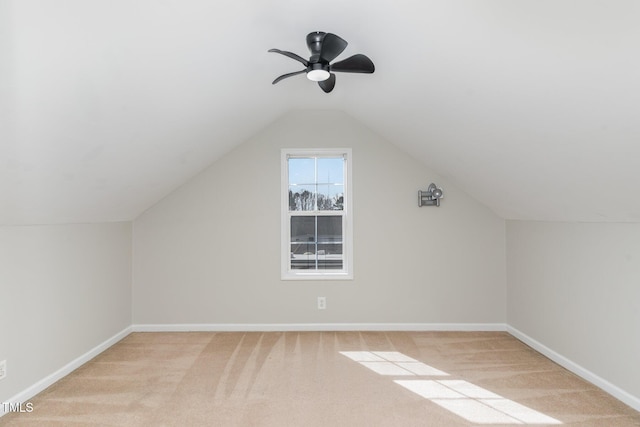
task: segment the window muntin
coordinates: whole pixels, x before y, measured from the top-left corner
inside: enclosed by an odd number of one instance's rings
[[[350,149],[339,150],[283,150],[283,205],[283,259],[282,278],[287,279],[324,279],[331,278],[346,279],[351,278],[351,225],[348,190],[350,171]]]

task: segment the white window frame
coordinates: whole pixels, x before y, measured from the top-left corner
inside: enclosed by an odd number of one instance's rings
[[[353,210],[352,187],[352,150],[348,148],[316,149],[294,149],[286,148],[281,150],[281,280],[353,280]],[[291,229],[290,218],[298,213],[289,211],[289,190],[288,161],[289,157],[344,157],[345,161],[344,168],[344,204],[341,213],[343,217],[343,268],[339,270],[296,270],[290,268],[291,251],[290,238]],[[311,213],[316,214],[330,213],[335,215],[335,211],[305,211],[307,215]]]

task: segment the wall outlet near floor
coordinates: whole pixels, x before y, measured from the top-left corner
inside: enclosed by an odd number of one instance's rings
[[[7,369],[6,360],[2,360],[1,362],[0,360],[0,380],[5,378],[6,377]]]
[[[326,309],[326,297],[318,297],[317,300],[317,307],[319,310],[323,310]]]

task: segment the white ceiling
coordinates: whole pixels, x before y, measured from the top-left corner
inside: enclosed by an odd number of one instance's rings
[[[640,5],[639,1],[531,0],[522,1],[452,0],[325,0],[319,3],[285,0],[0,0],[0,224],[68,223],[130,220],[208,165],[289,110],[303,108],[341,109],[411,154],[505,218],[578,221],[640,221],[640,47]],[[374,75],[339,74],[335,90],[329,96],[301,75],[272,86],[270,81],[280,74],[301,69],[300,63],[266,51],[275,47],[307,56],[305,34],[317,30],[336,33],[351,43],[339,59],[365,52],[377,64]]]

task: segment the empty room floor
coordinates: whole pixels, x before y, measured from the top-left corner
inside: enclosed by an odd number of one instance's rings
[[[537,425],[612,426],[640,426],[640,413],[549,360],[508,334],[499,332],[178,332],[174,333],[133,333],[32,399],[33,411],[29,413],[11,413],[0,418],[1,426],[322,426],[447,426]]]

